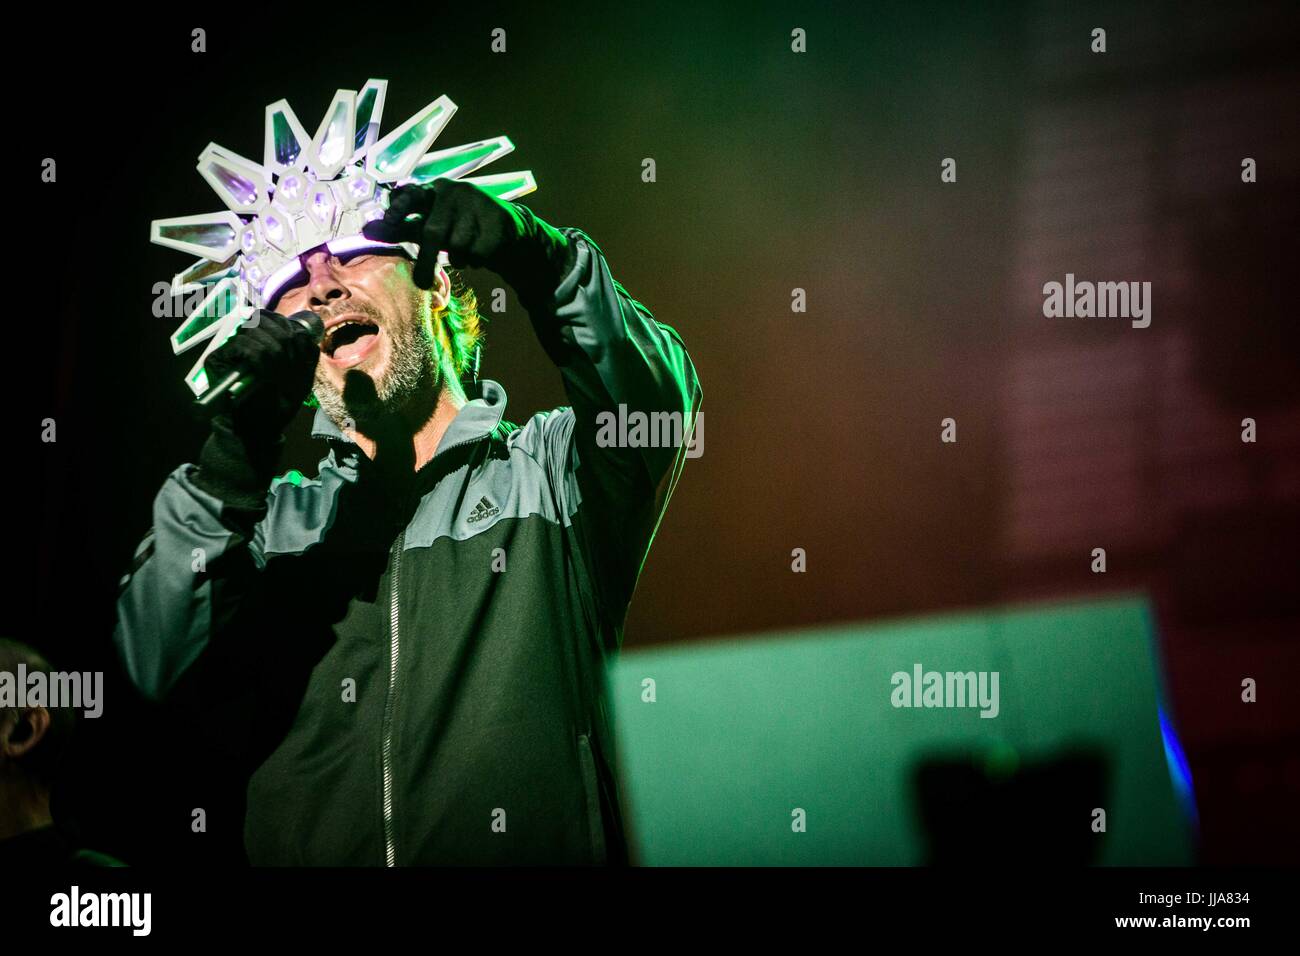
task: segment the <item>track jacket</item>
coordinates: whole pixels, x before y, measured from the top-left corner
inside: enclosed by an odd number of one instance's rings
[[[575,249],[573,265],[550,299],[531,306],[530,317],[547,353],[560,369],[570,406],[536,414],[519,427],[506,421],[502,386],[485,379],[448,428],[433,459],[417,473],[415,493],[399,502],[378,482],[374,464],[318,410],[312,433],[330,445],[316,479],[275,480],[264,517],[247,521],[195,484],[188,463],[170,474],[153,503],[153,523],[120,590],[114,639],[132,681],[150,699],[188,702],[249,772],[243,842],[253,865],[560,864],[626,862],[610,720],[603,699],[605,661],[620,648],[625,612],[653,535],[684,462],[702,391],[680,338],[616,283],[599,248],[584,232],[564,228]],[[620,414],[624,421],[680,422],[677,442],[626,429],[613,444],[601,413]]]

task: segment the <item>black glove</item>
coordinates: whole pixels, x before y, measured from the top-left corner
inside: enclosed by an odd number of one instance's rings
[[[525,206],[501,200],[471,183],[443,178],[425,186],[410,184],[393,190],[384,218],[367,223],[362,229],[365,237],[384,242],[414,242],[421,247],[412,278],[415,285],[424,289],[433,287],[439,249],[447,251],[451,267],[486,267],[508,281],[526,307],[545,301],[573,265],[576,254],[573,244],[563,233],[543,221]]]
[[[249,373],[252,380],[230,399],[227,406],[211,419],[211,433],[200,454],[195,483],[233,508],[259,514],[265,507],[266,495],[284,443],[283,433],[310,392],[320,351],[310,334],[277,313],[260,309],[224,344],[208,357],[204,367],[210,383],[218,382],[236,369]]]

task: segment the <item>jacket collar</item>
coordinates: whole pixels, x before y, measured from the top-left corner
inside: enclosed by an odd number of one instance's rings
[[[440,440],[435,456],[445,450],[457,445],[486,437],[495,431],[503,418],[507,399],[506,393],[500,384],[490,379],[482,379],[475,385],[466,385],[467,402],[459,411]],[[353,444],[329,417],[323,408],[317,408],[311,432],[312,437]]]

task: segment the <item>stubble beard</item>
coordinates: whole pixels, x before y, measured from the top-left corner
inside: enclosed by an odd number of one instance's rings
[[[436,396],[440,380],[439,344],[433,332],[428,298],[413,290],[407,318],[399,322],[387,322],[371,305],[349,307],[349,311],[357,311],[370,316],[389,338],[390,351],[388,365],[373,387],[356,387],[353,379],[358,376],[372,377],[363,370],[350,370],[345,376],[344,388],[341,392],[318,365],[313,392],[319,404],[336,426],[364,430],[397,416],[422,397],[428,399]]]

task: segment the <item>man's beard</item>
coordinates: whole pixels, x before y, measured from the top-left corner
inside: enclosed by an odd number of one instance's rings
[[[384,322],[379,312],[370,304],[350,304],[341,310],[365,314],[388,336],[390,348],[388,364],[382,376],[371,386],[358,378],[371,378],[364,370],[348,370],[342,393],[326,378],[323,368],[318,366],[315,377],[314,394],[321,407],[335,424],[342,429],[345,425],[365,431],[367,424],[373,425],[397,415],[421,397],[428,401],[435,401],[440,380],[440,348],[434,333],[427,299],[414,289],[408,318],[401,322]]]

